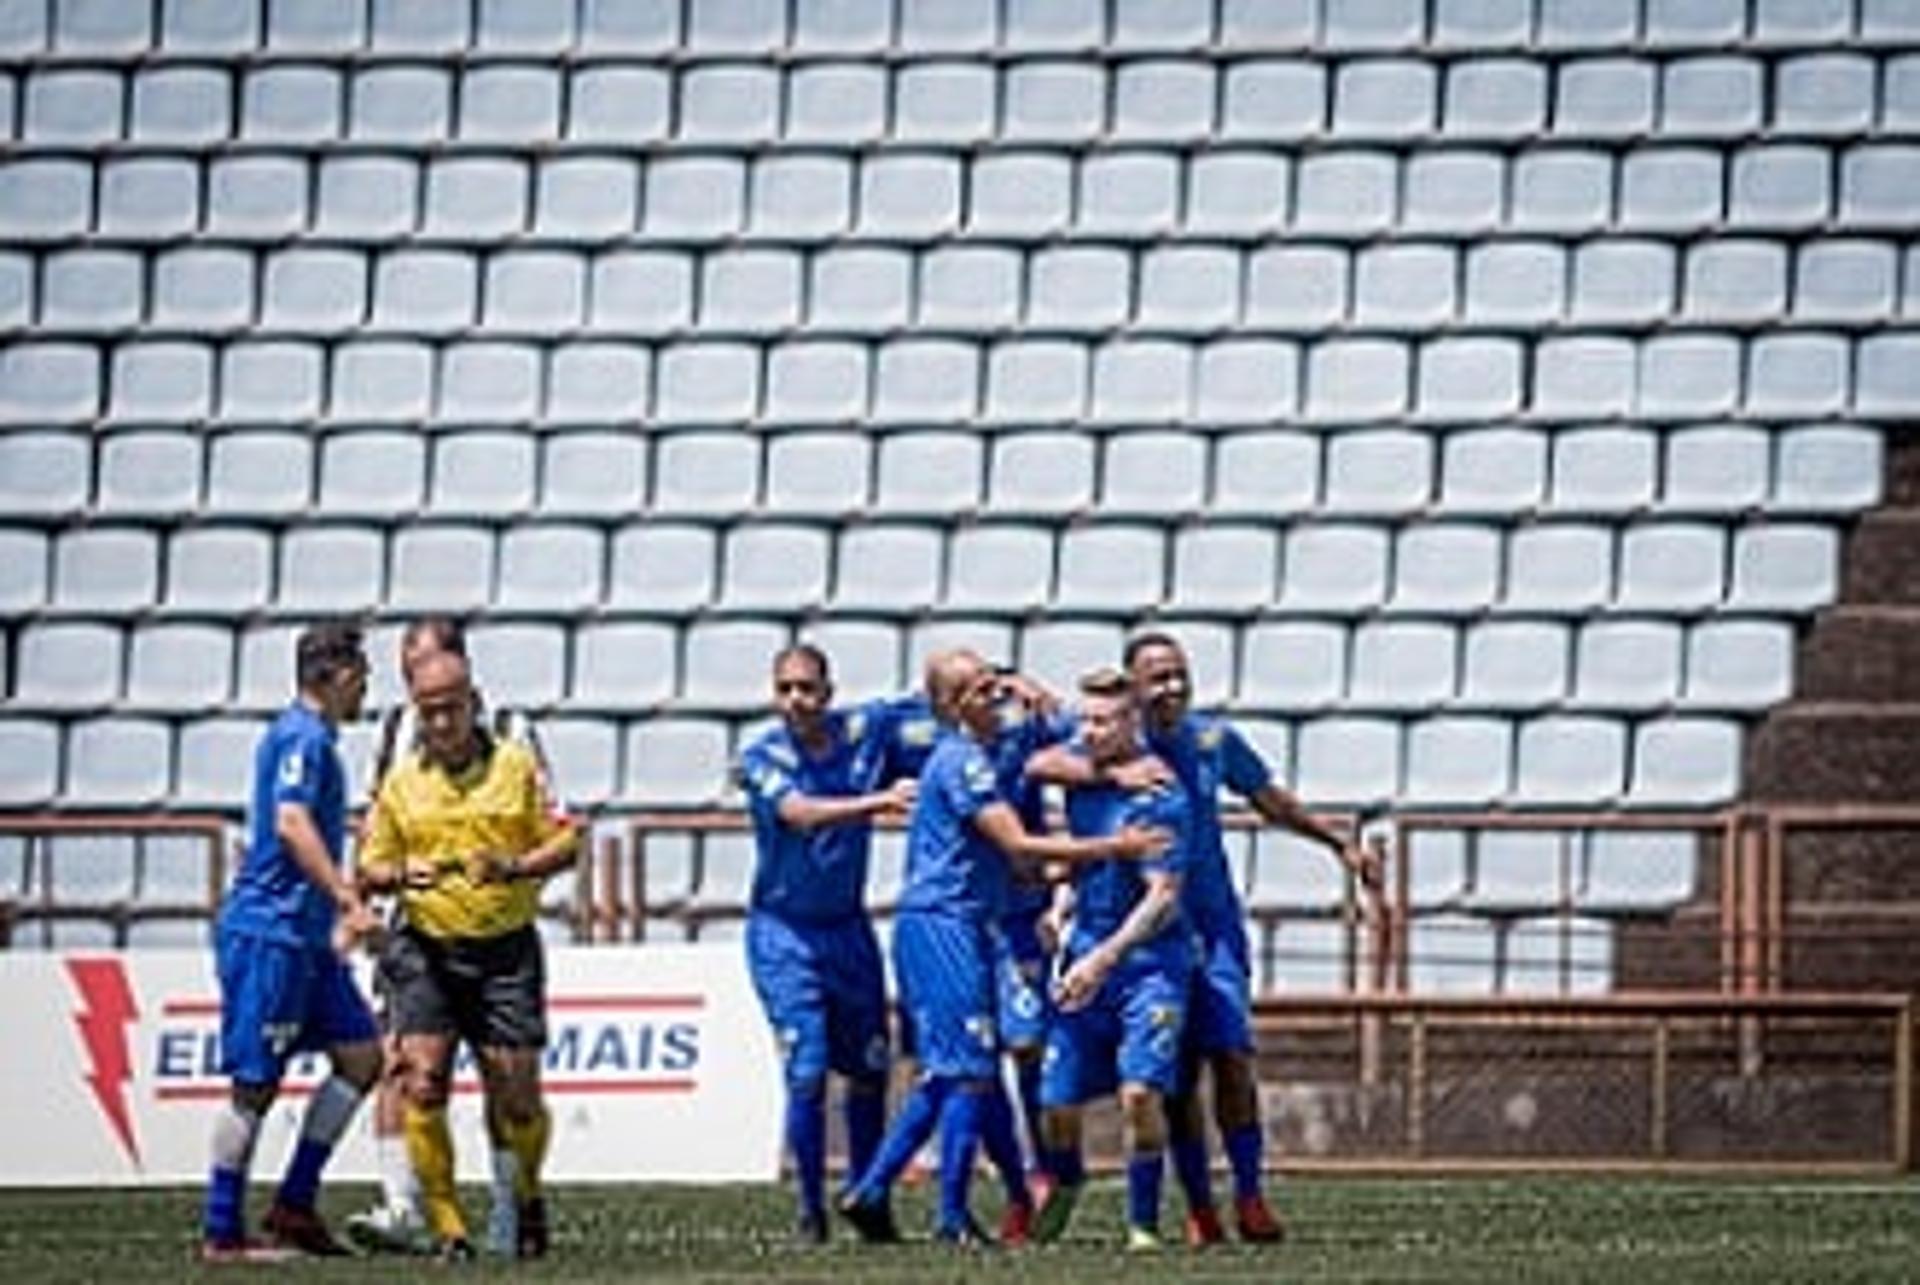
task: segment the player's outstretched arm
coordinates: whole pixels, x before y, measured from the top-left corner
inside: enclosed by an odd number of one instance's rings
[[[1130,791],[1156,788],[1171,783],[1175,776],[1162,759],[1150,754],[1141,754],[1123,763],[1107,766],[1096,766],[1086,754],[1066,744],[1056,744],[1040,749],[1028,758],[1023,770],[1028,778],[1046,785],[1054,785],[1069,789],[1113,786]]]
[[[909,777],[898,780],[885,789],[858,796],[839,797],[807,795],[791,790],[780,798],[777,809],[780,820],[789,827],[805,832],[827,827],[867,822],[884,813],[911,811],[917,798],[918,780]]]
[[[1328,826],[1309,813],[1298,797],[1276,784],[1270,782],[1248,795],[1248,801],[1265,821],[1319,843],[1327,849],[1368,892],[1377,893],[1383,888],[1381,864],[1377,855],[1363,846],[1350,841],[1344,834]]]
[[[1003,802],[995,802],[981,809],[973,818],[974,826],[1007,857],[1043,862],[1086,863],[1112,859],[1144,860],[1160,855],[1171,845],[1174,836],[1168,830],[1127,825],[1109,836],[1079,838],[1063,835],[1035,835],[1026,830],[1015,808]]]

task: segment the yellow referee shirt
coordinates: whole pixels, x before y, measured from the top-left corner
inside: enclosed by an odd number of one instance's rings
[[[537,912],[539,883],[528,879],[476,885],[465,874],[466,859],[481,852],[519,857],[541,846],[572,825],[548,794],[536,758],[525,745],[498,739],[487,753],[456,775],[426,761],[418,751],[410,752],[388,772],[373,803],[359,861],[369,869],[392,869],[403,873],[410,863],[428,862],[437,872],[430,888],[403,887],[400,899],[410,926],[438,939],[476,939],[500,936],[532,922]]]

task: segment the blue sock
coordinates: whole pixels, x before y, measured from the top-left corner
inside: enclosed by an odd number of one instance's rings
[[[1077,1148],[1048,1148],[1042,1152],[1041,1161],[1047,1173],[1064,1186],[1074,1186],[1084,1182],[1086,1177],[1082,1156]]]
[[[989,1158],[1000,1175],[1008,1203],[1016,1205],[1031,1205],[1031,1199],[1025,1178],[1024,1162],[1011,1106],[999,1083],[994,1082],[984,1096],[982,1123],[982,1138]]]
[[[1256,1198],[1261,1194],[1263,1137],[1259,1124],[1246,1124],[1226,1131],[1223,1141],[1232,1172],[1236,1200]]]
[[[1174,1169],[1189,1209],[1195,1211],[1213,1208],[1214,1201],[1211,1185],[1210,1160],[1204,1135],[1176,1136],[1170,1140],[1170,1150]]]
[[[218,1165],[211,1169],[203,1216],[203,1235],[210,1241],[229,1243],[240,1241],[244,1236],[243,1204],[246,1187],[246,1172]]]
[[[311,1210],[315,1204],[322,1170],[331,1154],[332,1146],[302,1137],[297,1144],[277,1194],[278,1203],[294,1209]]]
[[[1158,1229],[1164,1168],[1162,1152],[1154,1152],[1149,1154],[1136,1154],[1129,1159],[1127,1174],[1128,1200],[1128,1221],[1131,1226],[1152,1230]]]
[[[843,1101],[843,1112],[847,1138],[849,1182],[857,1180],[871,1164],[885,1128],[885,1094],[883,1080],[870,1083],[859,1082],[848,1086]]]
[[[825,1125],[823,1085],[816,1084],[789,1087],[785,1124],[786,1139],[792,1155],[799,1191],[801,1217],[812,1219],[824,1217]]]
[[[1035,1157],[1036,1167],[1043,1167],[1040,1160],[1043,1148],[1041,1127],[1042,1109],[1040,1098],[1042,1061],[1038,1056],[1015,1060],[1017,1085],[1023,1122]]]
[[[941,1116],[943,1107],[953,1088],[953,1081],[940,1077],[923,1077],[911,1092],[880,1143],[877,1154],[864,1172],[855,1177],[848,1188],[857,1200],[871,1202],[884,1199],[899,1176],[932,1133]]]
[[[980,1144],[988,1094],[979,1080],[961,1082],[947,1098],[941,1117],[940,1186],[939,1227],[944,1230],[956,1230],[965,1227],[970,1219],[969,1192],[973,1166]]]

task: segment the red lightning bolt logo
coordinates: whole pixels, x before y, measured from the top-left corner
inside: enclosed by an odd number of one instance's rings
[[[120,961],[109,959],[69,959],[65,964],[83,1003],[74,1016],[88,1054],[91,1071],[87,1079],[94,1095],[115,1130],[125,1151],[138,1167],[141,1162],[127,1092],[132,1072],[127,1028],[139,1015]]]

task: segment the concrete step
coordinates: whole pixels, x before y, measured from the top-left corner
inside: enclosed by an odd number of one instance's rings
[[[1847,538],[1839,599],[1844,604],[1920,605],[1920,509],[1879,510],[1862,517]]]
[[[1920,606],[1842,605],[1825,612],[1799,646],[1794,694],[1808,701],[1920,702]]]
[[[1748,740],[1744,797],[1752,802],[1905,803],[1920,800],[1920,702],[1856,701],[1797,701],[1775,708]]]

